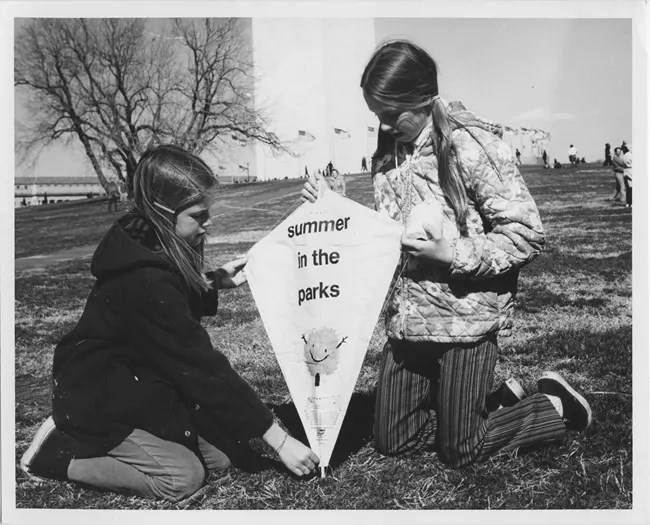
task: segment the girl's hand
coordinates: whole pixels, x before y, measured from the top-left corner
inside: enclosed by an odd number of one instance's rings
[[[280,459],[287,469],[298,476],[309,475],[315,471],[319,462],[318,456],[308,447],[288,434],[287,438],[278,453]]]
[[[453,259],[453,252],[450,243],[441,237],[441,229],[429,223],[424,223],[423,226],[424,231],[428,238],[426,240],[419,237],[416,238],[411,236],[406,232],[403,233],[401,238],[402,250],[407,252],[414,257],[429,262],[448,268],[451,264]]]
[[[314,202],[318,199],[319,193],[329,190],[329,186],[324,178],[321,174],[317,173],[313,175],[310,175],[307,181],[304,185],[301,194],[301,200],[304,202]]]
[[[218,277],[218,288],[222,289],[227,288],[234,288],[239,286],[247,281],[246,275],[244,271],[242,271],[247,261],[247,256],[243,256],[235,260],[225,264],[219,268],[215,272]]]
[[[318,456],[306,446],[292,437],[276,423],[273,423],[262,437],[264,441],[272,447],[288,470],[299,476],[308,475],[314,471],[319,462]]]

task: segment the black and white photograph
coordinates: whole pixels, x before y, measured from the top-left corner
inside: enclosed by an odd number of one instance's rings
[[[377,1],[65,2],[4,2],[0,11],[4,109],[2,149],[5,162],[1,274],[2,408],[2,523],[321,523],[491,523],[650,524],[648,305],[648,4],[644,1]]]

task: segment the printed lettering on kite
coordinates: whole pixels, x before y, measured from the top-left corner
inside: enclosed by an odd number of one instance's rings
[[[373,210],[327,190],[313,203],[304,203],[248,251],[246,275],[267,334],[311,447],[320,458],[321,476],[328,465],[368,347],[401,255],[400,240],[403,230],[402,225]]]

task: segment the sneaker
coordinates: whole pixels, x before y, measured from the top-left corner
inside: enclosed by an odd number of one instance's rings
[[[560,374],[554,372],[546,371],[538,381],[538,388],[540,393],[555,396],[561,399],[566,428],[569,430],[584,431],[590,426],[592,419],[592,413],[589,403],[568,384]]]
[[[20,467],[30,478],[36,480],[47,479],[68,480],[67,471],[70,461],[74,457],[67,437],[55,427],[54,419],[50,416],[39,428],[30,446],[21,458]]]
[[[512,406],[526,397],[526,393],[518,381],[513,378],[509,378],[495,391],[488,395],[486,403],[489,412],[500,408]]]

